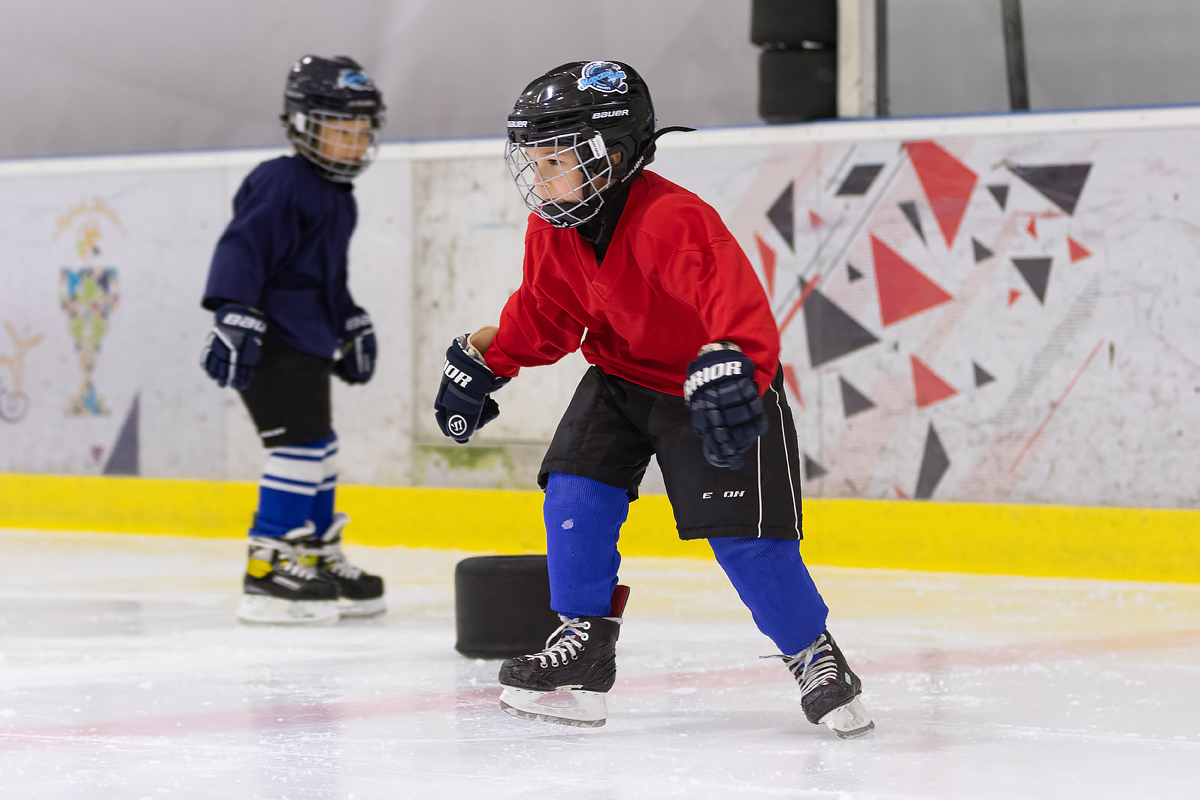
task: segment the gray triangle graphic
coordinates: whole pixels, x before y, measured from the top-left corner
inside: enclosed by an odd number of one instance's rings
[[[930,499],[938,484],[949,467],[950,462],[943,446],[932,423],[930,423],[928,431],[914,498],[919,499]]]
[[[973,365],[975,386],[979,387],[995,381],[995,377],[982,368],[978,363],[972,361]]]
[[[926,241],[916,203],[915,201],[903,201],[898,203],[898,205],[924,244]]]
[[[844,415],[846,419],[876,406],[874,403],[860,391],[839,375]]]
[[[805,328],[811,366],[817,367],[879,341],[873,334],[815,288],[804,303]]]
[[[974,257],[975,263],[979,263],[993,256],[994,252],[981,243],[977,238],[972,237],[972,242],[974,253]]]
[[[1047,199],[1069,215],[1073,215],[1091,168],[1093,164],[1087,163],[1036,166],[1024,166],[1010,165],[1009,169]]]
[[[139,463],[139,437],[140,393],[135,395],[129,411],[122,426],[101,474],[108,475],[128,475],[135,476],[140,474]]]
[[[806,454],[804,454],[804,476],[806,480],[810,480],[822,477],[827,474],[827,470],[817,462]]]
[[[1002,211],[1006,211],[1006,203],[1009,190],[1009,185],[989,185],[987,188],[1000,207]]]
[[[786,188],[768,210],[766,216],[794,253],[794,180]]]
[[[885,164],[859,164],[852,168],[835,194],[839,196],[860,196],[866,194]]]
[[[1043,306],[1047,289],[1052,259],[1048,256],[1038,258],[1012,258],[1012,262]]]
[[[848,281],[852,283],[863,278],[863,273],[853,266],[854,265],[847,263],[848,275]]]

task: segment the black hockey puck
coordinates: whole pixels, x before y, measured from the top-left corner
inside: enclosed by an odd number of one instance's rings
[[[543,650],[547,639],[562,622],[550,607],[550,588],[546,555],[506,555],[467,558],[458,563],[455,573],[455,595],[457,640],[455,648],[462,655],[473,658],[510,658]]]

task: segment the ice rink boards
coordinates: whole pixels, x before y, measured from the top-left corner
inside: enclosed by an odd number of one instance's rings
[[[637,798],[1115,798],[1200,797],[1200,585],[1044,579],[816,567],[812,570],[832,610],[831,628],[859,674],[878,730],[860,740],[840,741],[802,718],[797,685],[778,661],[756,658],[773,652],[711,560],[626,559],[621,579],[632,586],[607,727],[585,731],[511,719],[497,709],[496,662],[467,660],[454,652],[453,566],[465,554],[396,548],[348,548],[354,559],[388,579],[389,614],[321,629],[249,629],[234,622],[245,550],[241,541],[5,529],[0,538],[0,798],[225,799],[279,800],[550,797],[589,800]]]

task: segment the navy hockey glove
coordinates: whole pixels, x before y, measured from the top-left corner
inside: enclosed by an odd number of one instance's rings
[[[496,377],[477,349],[469,344],[466,333],[455,340],[447,351],[440,384],[434,406],[437,423],[442,432],[459,443],[466,443],[475,431],[498,416],[499,408],[489,394],[508,383],[510,379]]]
[[[754,378],[755,364],[732,343],[722,342],[705,346],[688,367],[688,377],[684,386],[684,396],[691,412],[693,432],[701,439],[706,461],[713,466],[737,470],[743,467],[742,455],[769,429],[763,406]]]
[[[262,313],[251,307],[235,304],[226,304],[216,311],[214,326],[207,338],[201,356],[201,365],[220,387],[229,386],[238,390],[245,390],[250,384],[254,368],[258,361],[267,324]]]
[[[344,320],[334,368],[335,374],[348,384],[361,384],[370,380],[374,372],[377,353],[377,343],[371,320],[366,311],[355,306],[350,315]]]

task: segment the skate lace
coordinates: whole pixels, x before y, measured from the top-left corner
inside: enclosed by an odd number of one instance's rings
[[[260,547],[267,547],[275,550],[279,553],[279,557],[274,564],[273,568],[285,574],[308,581],[316,580],[318,576],[315,567],[302,563],[294,546],[287,542],[278,540],[259,540],[256,544]]]
[[[563,618],[563,623],[547,640],[545,650],[531,655],[528,658],[537,659],[541,667],[554,666],[564,665],[579,655],[584,647],[584,643],[590,638],[587,632],[591,627],[591,623],[577,618]],[[557,642],[553,642],[556,637],[560,637]]]
[[[811,691],[821,685],[837,681],[838,673],[837,663],[832,653],[832,648],[825,634],[821,634],[811,646],[793,655],[778,654],[762,658],[781,658],[800,684],[802,697]]]
[[[327,548],[323,554],[325,567],[332,572],[342,578],[350,580],[356,580],[363,574],[362,570],[349,562],[339,546],[335,545]]]
[[[306,580],[316,580],[318,576],[315,568],[305,565],[294,559],[294,556],[285,555],[276,565],[277,569],[289,575]]]

